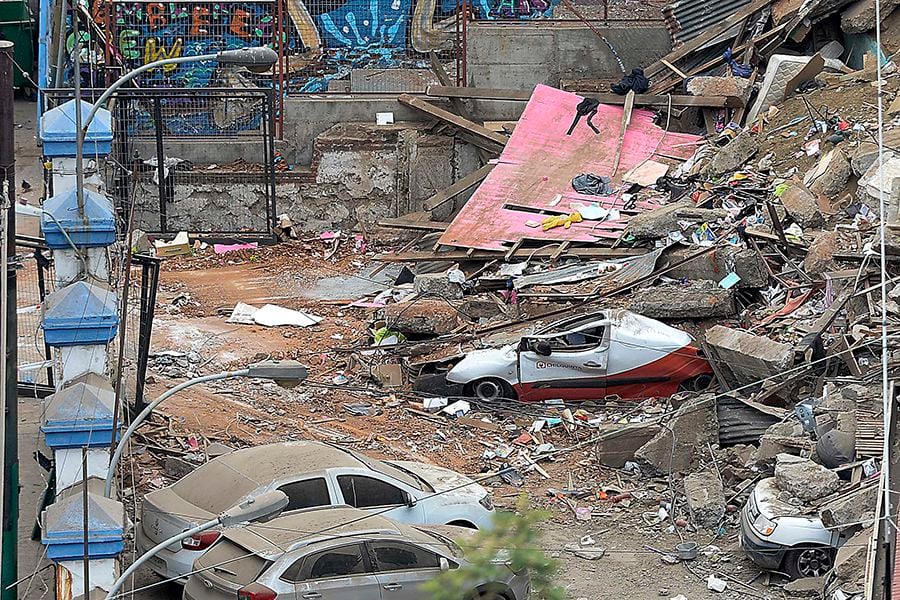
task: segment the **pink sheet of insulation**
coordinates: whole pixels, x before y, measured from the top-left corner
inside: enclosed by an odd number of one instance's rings
[[[544,209],[549,214],[569,213],[580,204],[598,203],[605,208],[622,208],[624,202],[614,196],[606,197],[579,194],[572,189],[571,180],[583,172],[607,177],[612,172],[624,107],[601,104],[592,121],[601,134],[595,134],[582,118],[570,136],[566,135],[582,96],[538,84],[495,166],[440,238],[441,245],[501,251],[523,239],[549,243],[563,241],[592,242],[602,238],[618,239],[629,217],[625,215],[617,222],[582,221],[566,229],[559,227],[546,231],[526,225],[527,221],[539,222],[548,215],[537,212]],[[693,154],[701,137],[686,134],[668,133],[652,123],[653,112],[635,109],[625,135],[618,169],[612,184],[617,187],[628,170],[657,155],[687,159]],[[656,204],[640,201],[635,208],[636,212],[652,209]]]

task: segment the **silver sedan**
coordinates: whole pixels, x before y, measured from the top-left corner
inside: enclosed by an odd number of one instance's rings
[[[410,526],[348,507],[314,509],[276,519],[264,524],[226,530],[218,541],[194,563],[194,570],[184,590],[184,600],[301,600],[419,600],[425,597],[420,587],[446,570],[460,568],[466,564],[465,555],[453,540],[473,535],[470,529],[451,526]],[[499,556],[495,576],[487,580],[473,581],[471,597],[498,600],[526,600],[530,591],[528,574],[514,572]]]

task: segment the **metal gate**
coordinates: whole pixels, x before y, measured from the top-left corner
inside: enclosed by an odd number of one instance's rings
[[[112,104],[114,140],[111,157],[105,161],[104,176],[110,194],[115,198],[123,223],[129,212],[126,207],[134,206],[134,227],[151,234],[169,234],[185,231],[213,239],[245,239],[272,238],[275,215],[274,107],[272,90],[255,88],[202,88],[186,89],[149,88],[121,90],[114,95]],[[46,110],[71,98],[71,89],[45,91]],[[83,90],[83,98],[92,102],[98,90]]]

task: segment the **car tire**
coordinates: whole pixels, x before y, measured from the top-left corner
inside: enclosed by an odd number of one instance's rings
[[[782,566],[783,570],[793,579],[799,579],[813,577],[823,577],[833,566],[836,552],[834,548],[826,546],[811,545],[793,549],[786,553]]]
[[[706,390],[710,386],[713,381],[713,376],[709,374],[702,374],[691,379],[684,381],[679,387],[679,391],[702,392]]]
[[[505,399],[510,399],[515,400],[516,396],[515,392],[510,384],[502,379],[494,378],[485,378],[474,381],[466,386],[466,394],[471,397],[484,401],[493,401]]]

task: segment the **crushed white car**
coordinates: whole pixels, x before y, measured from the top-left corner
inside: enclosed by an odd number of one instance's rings
[[[491,497],[483,487],[465,476],[437,466],[408,461],[382,461],[330,444],[308,441],[269,444],[238,450],[211,460],[168,487],[144,496],[135,546],[142,552],[246,499],[268,491],[281,490],[288,496],[289,502],[282,515],[318,507],[345,505],[368,511],[376,511],[393,520],[413,524],[453,525],[471,528],[491,527],[494,511]],[[167,578],[177,578],[183,584],[195,560],[221,536],[216,530],[202,533],[165,548],[149,561],[150,569]]]
[[[570,319],[554,324],[535,334],[522,337],[518,344],[470,352],[447,373],[446,382],[464,395],[488,401],[504,398],[529,402],[553,399],[572,400],[592,400],[614,395],[627,399],[670,396],[682,389],[703,390],[712,382],[713,371],[689,334],[660,322],[625,310],[610,310]]]
[[[765,569],[785,573],[794,579],[823,576],[832,568],[837,550],[857,530],[853,529],[836,530],[826,528],[817,515],[801,515],[795,506],[778,498],[779,491],[774,478],[765,478],[757,484],[742,510],[740,536],[741,546],[754,563]]]

